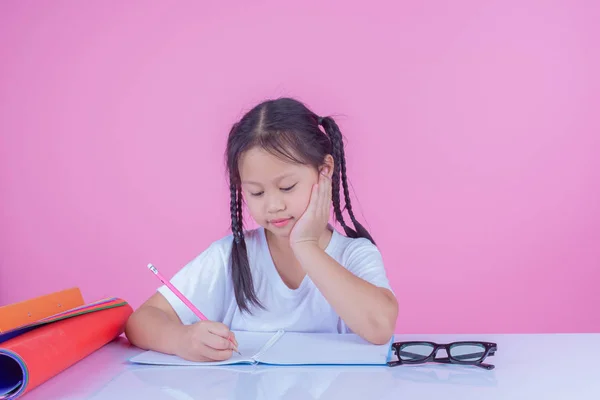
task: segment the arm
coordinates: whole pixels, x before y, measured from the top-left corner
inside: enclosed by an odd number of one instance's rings
[[[125,333],[129,341],[136,346],[148,350],[152,350],[168,354],[173,354],[191,361],[219,361],[229,359],[232,354],[232,345],[228,339],[231,335],[236,346],[237,342],[233,333],[229,331],[228,327],[219,322],[207,321],[201,321],[188,325],[183,324],[174,310],[162,294],[156,293],[131,315],[126,324]]]
[[[305,271],[337,313],[352,331],[370,342],[377,344],[384,344],[393,336],[398,311],[398,303],[392,292],[385,288],[378,287],[356,276],[341,265],[321,249],[315,243],[305,242],[293,246],[295,255]]]
[[[125,335],[132,344],[146,350],[150,349],[169,354],[177,354],[177,349],[178,337],[181,336],[183,325],[176,313],[167,301],[161,294],[157,292],[144,303],[131,315],[126,324],[125,331]]]

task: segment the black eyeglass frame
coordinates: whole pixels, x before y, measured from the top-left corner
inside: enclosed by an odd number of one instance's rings
[[[442,344],[426,341],[407,341],[403,342],[395,342],[391,344],[398,361],[388,361],[388,366],[392,367],[405,364],[423,364],[429,362],[448,364],[472,365],[489,370],[496,368],[493,364],[482,363],[486,358],[494,355],[497,350],[497,344],[492,342],[472,341],[459,341]],[[430,346],[432,350],[430,355],[426,357],[417,354],[405,352],[407,354],[419,356],[423,358],[416,360],[402,360],[400,355],[403,347],[422,345]],[[451,348],[455,346],[465,346],[463,345],[483,346],[484,350],[483,355],[475,360],[464,361],[460,358],[472,358],[475,354],[479,356],[479,353],[454,356],[451,355]],[[437,353],[440,349],[444,349],[449,357],[444,357],[436,358]]]

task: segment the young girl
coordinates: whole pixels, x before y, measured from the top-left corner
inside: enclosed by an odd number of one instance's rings
[[[299,332],[352,332],[375,344],[387,343],[393,334],[398,310],[397,301],[390,288],[380,253],[368,231],[356,220],[350,201],[342,136],[332,117],[320,117],[295,99],[284,98],[260,103],[234,125],[229,134],[226,153],[230,184],[231,235],[216,241],[179,271],[171,281],[210,321],[201,321],[164,285],[129,318],[125,332],[129,340],[138,347],[176,355],[192,361],[224,360],[230,358],[236,339],[232,331],[276,331],[280,329]],[[242,227],[242,201],[260,228],[246,231]],[[332,203],[336,219],[343,228],[346,236],[339,233],[328,223]],[[346,209],[354,229],[343,218],[340,192],[342,190]]]

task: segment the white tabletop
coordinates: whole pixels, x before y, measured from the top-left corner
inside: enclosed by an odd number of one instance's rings
[[[179,400],[212,399],[396,399],[511,399],[600,399],[600,334],[572,334],[490,335],[475,334],[471,335],[396,335],[395,340],[428,340],[443,343],[459,340],[480,340],[498,343],[497,353],[485,361],[497,367],[491,370],[468,366],[430,364],[418,366],[317,366],[266,366],[168,367],[139,365],[126,362],[130,357],[141,352],[121,337],[21,398],[26,400],[45,399],[145,399],[174,399]]]

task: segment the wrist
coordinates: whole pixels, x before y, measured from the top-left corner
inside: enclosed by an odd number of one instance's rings
[[[187,343],[188,342],[187,338],[189,325],[173,323],[168,333],[171,341],[171,350],[174,355],[181,357],[185,354],[186,349],[189,347]]]
[[[303,242],[297,244],[292,247],[293,252],[300,265],[305,272],[308,273],[309,267],[316,264],[320,254],[324,253],[324,249],[323,251],[316,242]]]
[[[317,250],[322,250],[319,248],[318,241],[316,240],[306,240],[300,242],[292,243],[291,246],[292,250],[296,256],[297,256],[304,253],[311,252]]]

